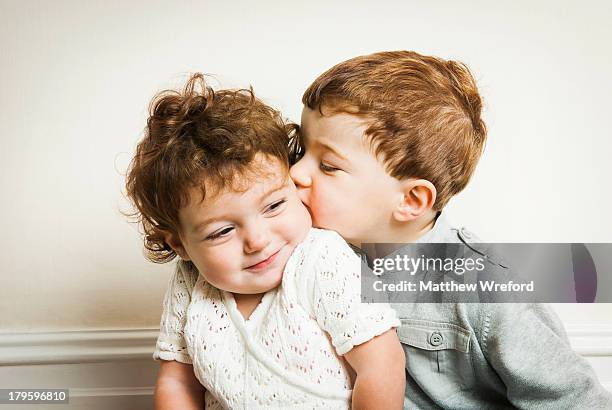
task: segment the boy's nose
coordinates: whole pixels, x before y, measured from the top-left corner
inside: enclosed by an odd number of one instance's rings
[[[246,230],[246,233],[244,237],[244,252],[249,254],[257,252],[262,250],[266,248],[270,243],[270,233],[265,227],[261,226],[257,226]]]
[[[293,181],[298,189],[310,187],[312,181],[310,176],[307,170],[306,164],[303,158],[295,164],[290,168],[290,175]]]

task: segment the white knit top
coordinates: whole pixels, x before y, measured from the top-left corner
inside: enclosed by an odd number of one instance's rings
[[[207,390],[206,408],[254,409],[259,408],[303,408],[350,409],[351,381],[340,357],[357,345],[400,325],[394,311],[387,304],[368,304],[360,302],[361,261],[337,233],[313,228],[303,242],[297,246],[286,265],[281,286],[266,293],[248,320],[244,320],[231,293],[219,290],[209,284],[196,272],[192,272],[185,263],[180,261],[167,289],[154,359],[171,360],[192,364],[197,378]]]

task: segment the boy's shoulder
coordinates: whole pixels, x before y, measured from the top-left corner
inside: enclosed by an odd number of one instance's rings
[[[415,242],[421,244],[436,243],[463,244],[467,253],[484,258],[488,263],[488,268],[495,270],[503,270],[507,269],[507,265],[504,260],[503,255],[499,255],[493,246],[482,241],[478,235],[464,226],[455,226],[449,221],[444,213],[438,215],[433,228]]]
[[[402,318],[404,332],[412,332],[417,328],[421,329],[424,345],[431,347],[430,338],[441,332],[440,329],[447,328],[447,343],[456,346],[464,346],[466,354],[470,343],[486,343],[491,322],[498,324],[503,323],[513,316],[509,313],[517,308],[517,304],[505,303],[483,303],[487,300],[474,300],[481,303],[458,303],[446,292],[442,294],[442,300],[437,300],[433,303],[394,303],[393,306]],[[491,277],[502,277],[508,273],[501,256],[497,255],[487,243],[482,242],[479,236],[464,226],[454,226],[442,212],[437,218],[433,228],[418,240],[417,244],[457,244],[462,248],[461,256],[465,258],[483,258],[486,262],[486,274]],[[457,256],[456,247],[450,246],[435,247],[437,252],[435,256],[443,259],[447,257],[453,258]],[[479,276],[475,276],[472,280],[478,280]],[[434,273],[428,272],[430,276]]]
[[[469,244],[481,242],[480,238],[474,233],[464,226],[458,227],[453,224],[448,218],[445,213],[442,212],[437,215],[432,228],[418,239],[415,243],[462,243]]]

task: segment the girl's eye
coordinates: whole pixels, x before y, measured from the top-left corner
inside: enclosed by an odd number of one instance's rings
[[[235,228],[231,227],[225,227],[213,233],[206,237],[206,240],[213,240],[227,235]]]
[[[328,165],[322,162],[320,162],[319,167],[323,172],[324,172],[330,173],[341,170],[338,168],[336,168]]]
[[[273,213],[278,211],[281,209],[282,205],[286,203],[286,199],[282,199],[282,200],[277,201],[268,206],[265,212],[268,213]]]

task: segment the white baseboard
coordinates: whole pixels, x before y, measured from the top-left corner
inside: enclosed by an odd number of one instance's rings
[[[159,329],[138,329],[132,330],[77,331],[34,333],[0,333],[0,388],[20,387],[41,388],[70,388],[71,405],[86,409],[111,408],[149,408],[152,402],[153,390],[158,364],[151,359]],[[605,388],[612,392],[612,326],[567,324],[566,328],[572,348],[590,362]]]
[[[577,353],[585,357],[612,357],[612,325],[568,324],[565,326],[571,346]]]
[[[36,333],[0,333],[0,365],[57,364],[103,362],[151,358],[159,329],[137,329],[135,330],[93,330]]]
[[[0,388],[46,388],[69,389],[69,405],[54,405],[53,408],[59,410],[105,410],[111,408],[115,410],[143,410],[153,408],[153,400],[154,386],[159,364],[153,361],[152,356],[159,329],[139,329],[133,330],[78,331],[57,332],[0,334]]]
[[[152,396],[154,392],[154,387],[120,387],[102,388],[104,387],[96,388],[70,388],[70,398],[81,397],[106,397],[113,396],[111,397],[132,396]]]

